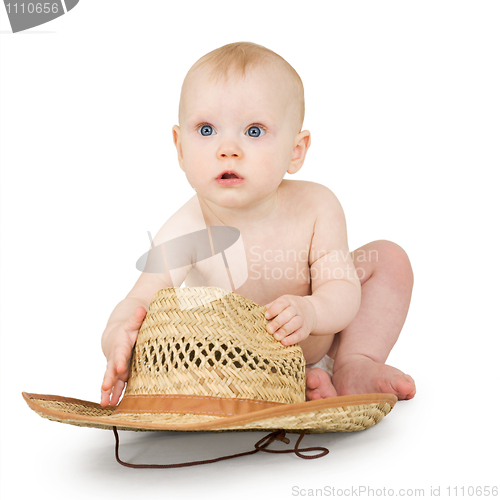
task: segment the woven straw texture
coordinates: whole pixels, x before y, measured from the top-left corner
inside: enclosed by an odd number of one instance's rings
[[[305,362],[301,348],[297,345],[285,347],[266,331],[265,308],[242,296],[216,287],[187,287],[162,289],[153,297],[138,335],[131,362],[131,372],[123,400],[136,398],[143,399],[156,395],[175,399],[176,406],[160,412],[151,412],[151,406],[137,411],[128,407],[102,407],[96,403],[57,396],[22,393],[25,401],[38,415],[51,420],[79,426],[133,430],[225,431],[236,430],[269,430],[284,429],[293,433],[305,430],[309,433],[358,431],[373,426],[389,413],[397,400],[396,396],[388,394],[376,394],[345,396],[315,401],[305,401]],[[195,412],[179,412],[176,395],[190,399],[214,398],[233,401],[254,401],[259,409],[246,413],[223,415],[204,408]],[[269,406],[260,401],[278,403]]]
[[[271,431],[277,429],[284,429],[288,432],[299,432],[306,429],[310,433],[341,432],[350,432],[362,430],[369,428],[376,424],[391,411],[394,402],[381,401],[367,404],[354,404],[318,410],[309,410],[305,407],[302,413],[290,415],[283,415],[250,422],[244,424],[221,426],[215,429],[211,428],[202,428],[201,423],[215,423],[222,420],[228,420],[221,417],[204,415],[154,414],[129,415],[125,414],[112,416],[113,408],[103,408],[96,404],[82,401],[75,403],[53,401],[33,398],[32,402],[44,409],[51,410],[60,414],[59,417],[36,411],[39,415],[50,420],[79,426],[109,429],[116,425],[118,429],[138,431],[170,430],[191,431],[203,430],[216,432],[221,431],[239,430],[252,431]],[[72,419],[71,415],[85,416],[98,421]],[[195,423],[198,427],[193,429],[186,428]]]
[[[131,371],[125,395],[164,394],[200,395],[233,398],[245,398],[285,403],[305,402],[305,362],[301,348],[297,345],[285,347],[266,331],[265,308],[242,296],[214,287],[188,287],[184,288],[168,288],[161,290],[153,297],[138,336],[132,360]]]

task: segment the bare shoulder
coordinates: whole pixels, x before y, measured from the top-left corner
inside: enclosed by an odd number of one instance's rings
[[[204,218],[197,195],[194,195],[167,220],[157,233],[154,239],[154,245],[172,240],[172,239],[202,230],[206,228],[206,224]]]
[[[196,250],[195,239],[191,237],[193,233],[206,229],[206,227],[197,196],[195,195],[176,211],[163,225],[154,237],[152,246],[141,258],[138,262],[138,269],[143,271],[130,294],[148,303],[155,292],[162,288],[175,286],[179,288],[192,268],[192,264],[196,259]]]
[[[299,208],[302,212],[308,211],[313,219],[313,233],[309,258],[310,265],[319,260],[321,261],[320,257],[330,253],[340,251],[344,255],[348,254],[347,233],[346,223],[343,209],[337,197],[327,186],[314,182],[313,181],[293,181],[293,184],[287,184],[287,188],[291,190],[294,199],[298,200]]]
[[[339,212],[343,214],[343,209],[336,195],[326,186],[322,184],[310,181],[285,179],[282,184],[285,189],[294,200],[299,200],[309,207],[313,207],[316,217]]]

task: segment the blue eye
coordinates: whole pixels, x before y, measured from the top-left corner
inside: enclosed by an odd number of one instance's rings
[[[210,125],[206,124],[203,124],[198,130],[201,135],[206,136],[214,135],[215,133],[214,129]]]
[[[265,133],[264,129],[258,126],[251,126],[248,131],[248,135],[251,137],[259,137],[265,134]]]

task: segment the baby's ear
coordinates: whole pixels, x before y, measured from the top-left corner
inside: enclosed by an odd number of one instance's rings
[[[174,144],[177,150],[179,164],[182,170],[184,171],[183,164],[183,156],[181,143],[180,138],[180,128],[178,125],[174,125],[172,131]]]
[[[172,129],[173,139],[175,147],[178,148],[178,145],[180,145],[180,128],[178,125],[174,125]]]
[[[305,149],[304,156],[311,144],[311,135],[310,131],[306,130],[303,130],[297,137],[298,143],[303,143],[305,148]]]
[[[311,142],[311,134],[308,130],[304,130],[297,135],[295,141],[295,146],[293,150],[291,161],[290,165],[287,171],[288,173],[293,174],[300,170],[305,160],[306,153],[310,146]]]

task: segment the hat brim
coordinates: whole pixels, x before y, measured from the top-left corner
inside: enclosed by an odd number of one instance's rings
[[[23,396],[30,408],[44,418],[51,420],[78,426],[111,429],[115,427],[122,430],[143,431],[271,431],[281,429],[291,432],[300,432],[305,430],[309,433],[346,432],[364,430],[380,422],[392,409],[397,401],[397,396],[390,394],[367,394],[346,396],[282,405],[241,415],[226,417],[207,415],[168,413],[155,414],[151,413],[114,413],[115,406],[102,407],[96,403],[59,396],[34,394],[23,392]]]

